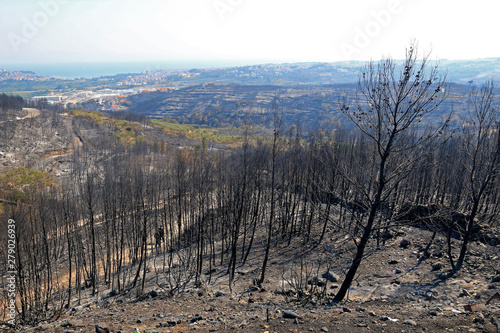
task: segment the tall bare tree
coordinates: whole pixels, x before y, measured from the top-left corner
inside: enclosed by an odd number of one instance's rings
[[[363,258],[368,243],[381,208],[400,181],[406,177],[412,168],[412,159],[409,153],[435,134],[418,133],[412,130],[445,99],[445,95],[442,89],[444,81],[438,77],[438,66],[429,64],[428,55],[418,60],[417,45],[413,44],[406,51],[406,57],[400,69],[392,59],[385,59],[377,64],[369,61],[360,74],[357,90],[355,105],[350,107],[346,100],[342,108],[345,114],[368,140],[362,149],[372,149],[367,159],[369,164],[361,167],[365,169],[363,177],[354,178],[348,167],[341,175],[348,180],[363,199],[367,212],[362,222],[361,237],[356,244],[356,252],[351,265],[341,286],[334,299],[337,303],[342,301],[350,287]]]
[[[261,275],[258,281],[259,286],[264,282],[267,265],[269,258],[270,249],[273,231],[275,215],[276,200],[275,183],[276,185],[277,158],[279,151],[279,143],[280,133],[283,121],[283,114],[278,112],[277,98],[275,97],[273,104],[274,129],[273,136],[270,166],[270,205],[269,218],[267,228],[267,238],[264,259],[262,265]]]
[[[467,199],[470,204],[459,257],[455,264],[450,256],[453,272],[458,272],[463,265],[467,250],[475,225],[475,220],[479,212],[480,206],[490,185],[496,180],[497,183],[500,170],[500,119],[498,106],[494,94],[494,83],[490,80],[478,90],[474,89],[469,96],[468,107],[468,116],[463,122],[460,136],[457,140],[463,156],[459,159],[463,164],[466,171]]]

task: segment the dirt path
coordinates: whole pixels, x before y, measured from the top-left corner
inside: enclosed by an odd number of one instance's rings
[[[8,122],[17,121],[38,117],[40,115],[40,111],[38,109],[32,108],[24,108],[21,110],[29,112],[28,113],[27,115],[21,118],[17,119],[8,120],[2,121],[0,123],[4,123]]]
[[[71,133],[73,145],[74,149],[76,147],[81,147],[83,144],[83,140],[79,134],[75,132],[75,129],[73,128],[72,121],[70,116],[66,114],[63,114],[64,124],[66,126],[68,133]]]
[[[20,119],[19,120],[31,118],[34,118],[40,115],[40,111],[38,109],[34,108],[23,108],[23,111],[27,111],[29,113],[26,116]]]

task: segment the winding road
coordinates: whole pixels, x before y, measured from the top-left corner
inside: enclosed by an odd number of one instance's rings
[[[27,115],[21,118],[14,119],[2,121],[0,121],[0,123],[12,122],[13,121],[18,121],[26,119],[34,118],[40,115],[40,111],[38,109],[32,108],[24,108],[21,110],[29,112],[28,113]]]

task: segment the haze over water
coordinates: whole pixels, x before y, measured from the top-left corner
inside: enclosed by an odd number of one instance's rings
[[[108,76],[113,76],[118,74],[139,73],[146,70],[171,69],[211,68],[239,66],[252,64],[244,61],[220,61],[190,61],[182,62],[178,61],[166,62],[104,62],[82,63],[50,63],[4,64],[0,64],[0,68],[13,71],[30,71],[43,76],[51,76],[69,78],[86,78]]]

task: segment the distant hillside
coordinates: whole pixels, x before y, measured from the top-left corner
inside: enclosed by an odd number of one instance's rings
[[[216,69],[194,69],[190,71],[193,82],[204,83],[211,81],[226,84],[234,83],[239,84],[274,85],[290,85],[313,84],[317,85],[328,84],[341,84],[357,82],[359,73],[365,62],[353,61],[349,62],[319,63],[298,63],[272,64]],[[468,84],[471,80],[476,84],[489,79],[500,81],[500,58],[487,58],[489,59],[466,60],[442,60],[438,61],[440,72],[447,75],[447,80],[454,83]]]
[[[189,123],[212,126],[218,126],[237,125],[245,121],[271,128],[273,121],[273,99],[277,98],[279,108],[284,114],[287,127],[298,122],[308,127],[317,127],[325,122],[337,121],[340,116],[338,103],[340,95],[345,91],[353,91],[354,84],[292,87],[287,87],[272,85],[236,85],[198,85],[168,92],[156,92],[146,93],[130,96],[126,102],[129,106],[129,110],[139,114],[155,118],[172,118],[184,123]]]
[[[352,61],[350,62],[318,63],[293,63],[257,65],[221,68],[167,69],[152,70],[139,73],[121,74],[98,78],[91,78],[67,79],[34,75],[30,72],[16,72],[0,70],[0,91],[20,93],[30,97],[36,92],[53,92],[62,93],[74,90],[90,89],[156,86],[183,87],[197,85],[203,85],[211,82],[221,84],[294,86],[305,85],[343,84],[357,82],[359,72],[365,62]],[[439,60],[439,68],[441,73],[446,73],[448,81],[455,83],[468,84],[477,84],[489,79],[500,81],[500,58],[490,58],[473,60]]]
[[[237,125],[245,121],[271,128],[273,123],[273,112],[272,107],[274,98],[277,98],[279,110],[285,115],[285,125],[289,126],[300,123],[305,131],[322,127],[330,128],[332,124],[340,122],[344,125],[348,123],[340,111],[340,96],[346,94],[353,96],[355,92],[356,84],[336,84],[312,86],[313,85],[288,87],[273,85],[197,85],[167,92],[162,91],[145,93],[130,96],[125,102],[129,110],[142,115],[154,118],[170,118],[175,119],[182,123],[187,123],[219,127],[217,126]],[[456,114],[463,112],[465,105],[464,101],[468,90],[468,85],[452,84],[448,88],[449,96],[428,121],[438,122],[453,109]]]
[[[500,58],[486,58],[488,59],[466,60],[448,60],[444,59],[439,62],[441,68],[447,71],[447,79],[452,82],[463,83],[472,83],[476,84],[492,79],[497,82],[500,82]]]

